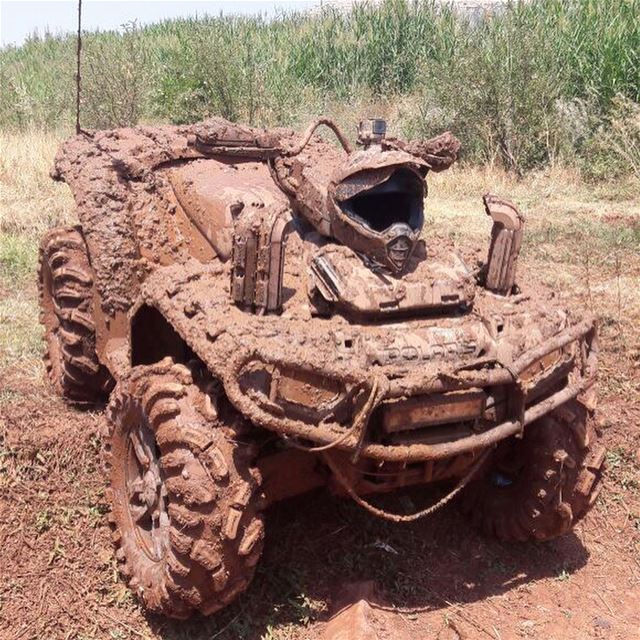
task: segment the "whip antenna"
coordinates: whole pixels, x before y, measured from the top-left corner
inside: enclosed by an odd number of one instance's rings
[[[81,50],[82,46],[81,33],[81,20],[82,0],[78,0],[78,19],[77,42],[77,52],[76,84],[76,134],[80,134],[82,131],[80,124],[80,96],[81,76],[80,72],[81,68]]]

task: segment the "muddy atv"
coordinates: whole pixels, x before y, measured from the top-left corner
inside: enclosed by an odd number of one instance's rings
[[[472,248],[455,250],[450,241],[422,228],[427,174],[446,169],[457,159],[460,144],[449,132],[430,140],[405,141],[387,136],[383,120],[361,122],[355,151],[331,120],[317,120],[301,135],[286,129],[261,130],[214,119],[196,125],[130,128],[79,135],[62,145],[52,176],[69,184],[78,206],[79,227],[51,231],[41,243],[40,297],[47,344],[47,371],[56,390],[72,404],[89,405],[108,400],[104,455],[109,477],[113,539],[123,575],[148,609],[176,617],[219,611],[247,587],[263,549],[265,506],[325,484],[378,516],[402,523],[426,516],[456,496],[474,524],[504,540],[545,540],[568,532],[593,504],[599,489],[604,452],[594,430],[597,340],[595,319],[563,307],[552,291],[515,283],[524,219],[511,203],[489,194],[483,198],[491,238],[482,263]],[[405,487],[445,481],[451,489],[444,498],[418,513],[383,510],[369,496]],[[315,134],[321,124],[334,130],[338,145]]]

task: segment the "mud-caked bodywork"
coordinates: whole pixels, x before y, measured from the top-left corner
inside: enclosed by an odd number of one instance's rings
[[[553,292],[517,282],[516,269],[525,220],[511,203],[489,194],[483,197],[491,234],[481,262],[474,248],[459,247],[423,226],[427,174],[448,168],[457,158],[460,143],[448,133],[431,140],[408,142],[386,137],[382,121],[361,122],[356,151],[330,120],[316,121],[302,136],[286,129],[258,130],[215,119],[196,125],[134,128],[78,136],[64,144],[56,159],[54,177],[68,183],[77,202],[80,225],[72,239],[86,247],[81,270],[72,263],[75,249],[54,233],[43,242],[41,289],[54,383],[73,401],[93,401],[112,393],[108,455],[114,485],[135,488],[138,512],[121,496],[114,506],[123,559],[147,605],[174,615],[217,610],[244,587],[259,554],[264,528],[253,494],[275,500],[327,483],[382,517],[403,521],[426,514],[383,513],[363,495],[452,478],[477,523],[505,539],[547,538],[567,531],[594,501],[604,452],[592,444],[597,345],[595,320],[563,307]],[[224,505],[211,522],[188,511],[193,504]],[[314,135],[320,124],[334,129],[339,146]],[[178,540],[175,522],[190,529],[191,538]],[[150,560],[137,560],[145,539]],[[167,584],[154,571],[172,576]]]

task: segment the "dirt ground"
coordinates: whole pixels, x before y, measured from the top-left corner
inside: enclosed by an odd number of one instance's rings
[[[636,474],[619,469],[624,464],[634,464],[625,452],[639,446],[640,411],[608,400],[601,409],[610,421],[603,437],[619,458],[610,455],[611,468],[602,498],[590,516],[570,535],[545,545],[506,545],[483,537],[470,528],[454,506],[426,521],[401,527],[372,519],[356,507],[320,493],[276,507],[269,513],[267,549],[252,587],[240,601],[217,618],[178,623],[143,614],[117,576],[106,521],[102,478],[97,466],[98,429],[102,414],[70,411],[45,388],[16,377],[3,380],[0,554],[2,568],[0,638],[161,638],[165,639],[256,638],[320,638],[332,597],[341,583],[375,579],[384,609],[375,609],[375,626],[381,639],[438,638],[640,638],[640,504]]]
[[[574,301],[591,307],[602,319],[601,399],[598,424],[609,451],[605,487],[593,512],[570,534],[551,543],[506,545],[474,532],[453,504],[426,521],[401,526],[377,520],[354,505],[319,492],[274,507],[268,512],[266,550],[251,588],[236,603],[215,618],[176,622],[144,614],[118,577],[105,515],[104,485],[98,462],[101,411],[81,412],[67,408],[44,383],[38,357],[40,336],[36,321],[34,260],[26,259],[24,277],[9,278],[5,269],[0,289],[0,640],[61,639],[253,640],[320,639],[337,593],[344,584],[375,580],[379,596],[374,607],[374,625],[381,640],[516,638],[581,639],[640,639],[640,206],[637,191],[579,185],[551,176],[516,184],[495,173],[455,173],[435,180],[428,210],[430,224],[446,228],[456,239],[485,242],[488,227],[477,196],[490,187],[519,201],[528,217],[522,276],[540,278]],[[385,498],[420,507],[438,498],[438,489]],[[4,230],[32,242],[29,227],[20,228],[3,198]],[[31,195],[31,206],[38,208],[38,196]]]

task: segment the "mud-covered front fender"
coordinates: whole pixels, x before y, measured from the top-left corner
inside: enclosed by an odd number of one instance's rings
[[[356,360],[337,358],[330,327],[324,329],[312,320],[247,314],[230,304],[226,272],[221,264],[203,265],[194,261],[186,265],[165,267],[153,274],[142,287],[143,304],[155,307],[222,384],[228,398],[238,411],[255,424],[285,436],[325,446],[330,445],[371,459],[410,462],[441,459],[487,448],[504,439],[522,432],[525,426],[584,393],[594,384],[597,366],[597,339],[595,321],[588,318],[562,330],[503,366],[457,367],[448,362],[436,363],[435,374],[427,374],[421,366],[401,376],[388,376],[383,367],[366,367]],[[506,419],[478,433],[437,443],[420,442],[387,444],[369,440],[366,426],[374,410],[383,402],[475,389],[491,389],[499,386],[507,387],[520,402]],[[268,370],[278,377],[292,369],[304,373],[294,383],[318,403],[327,401],[327,389],[352,401],[353,412],[338,422],[339,398],[325,416],[315,422],[290,413],[266,393],[260,393],[242,384],[243,373],[256,369]],[[532,366],[570,345],[574,345],[570,368],[552,380],[532,373]]]

